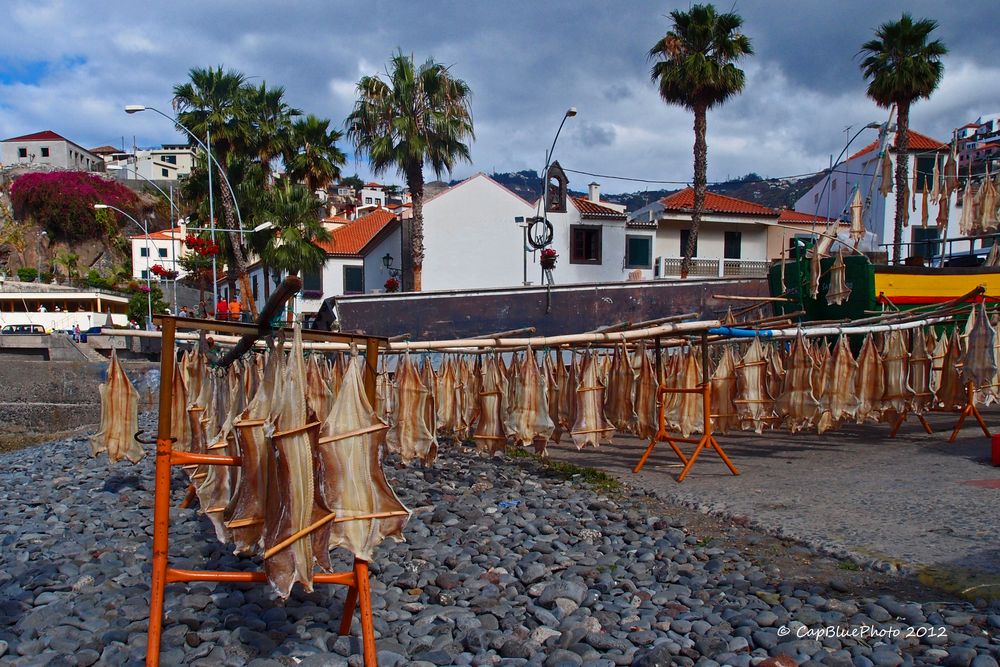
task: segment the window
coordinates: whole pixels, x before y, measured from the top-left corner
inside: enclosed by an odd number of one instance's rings
[[[940,232],[936,227],[920,228],[922,227],[916,227],[912,229],[912,241],[914,244],[911,248],[910,254],[914,256],[920,256],[929,259],[940,252],[939,244]]]
[[[344,294],[360,294],[364,292],[364,269],[360,266],[344,266]]]
[[[915,169],[916,167],[916,192],[922,192],[926,189],[929,193],[933,186],[933,173],[936,156],[921,156],[916,158]]]
[[[175,155],[161,155],[160,158],[162,162],[176,165],[177,159]]]
[[[142,270],[141,273],[141,278],[145,280],[146,278],[147,280],[149,276],[149,272],[146,270]]]
[[[724,259],[741,259],[741,237],[742,233],[738,231],[726,231],[724,237]]]
[[[258,300],[258,278],[256,274],[251,277],[251,286],[253,298],[255,302]]]
[[[41,150],[41,156],[46,158],[50,156],[48,147],[41,147],[40,152]]]
[[[18,148],[18,157],[21,158],[27,158],[27,149],[25,148]]]
[[[169,174],[168,169],[165,168],[161,168],[161,174],[163,178],[168,178]]]
[[[372,198],[370,197],[366,197],[365,200],[365,204],[372,204]]]
[[[837,183],[838,183],[837,179],[833,179],[831,185],[831,192],[835,192],[837,189]]]
[[[691,230],[680,230],[680,256],[685,256],[691,233]],[[692,253],[692,257],[698,257],[697,246],[697,238],[695,241],[695,246]]]
[[[302,277],[303,281],[303,297],[314,299],[322,296],[322,275],[321,270],[305,272]]]
[[[140,249],[140,257],[148,257],[149,255],[149,248],[147,247],[143,247],[141,248]]]
[[[646,236],[640,236],[626,235],[626,268],[640,268],[647,269],[651,268],[652,242],[652,237]]]
[[[601,264],[601,226],[571,225],[571,236],[570,263],[579,264]]]
[[[166,258],[168,254],[168,252],[166,248],[159,248],[158,251],[158,256],[161,258]]]

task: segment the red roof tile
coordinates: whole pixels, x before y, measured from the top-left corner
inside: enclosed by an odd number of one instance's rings
[[[366,183],[364,187],[369,188],[380,188],[382,187],[379,183],[375,182],[368,182],[370,183]]]
[[[623,220],[627,217],[624,213],[599,203],[593,202],[585,197],[571,197],[574,204],[580,212],[583,217],[610,219],[619,219]]]
[[[107,154],[124,153],[121,149],[108,145],[104,145],[96,148],[89,149],[89,152],[99,155]]]
[[[781,209],[779,212],[778,222],[794,224],[799,223],[827,223],[834,220],[821,216],[788,209]]]
[[[948,148],[948,145],[912,130],[908,130],[909,151],[925,151],[940,150]],[[879,144],[879,140],[877,139],[859,151],[848,157],[848,161],[878,149]]]
[[[68,140],[51,130],[47,130],[26,135],[11,138],[3,141],[68,141]]]
[[[395,218],[395,214],[383,209],[379,209],[360,218],[331,232],[331,241],[317,243],[316,245],[331,255],[344,256],[357,256],[364,247]]]
[[[777,211],[759,204],[707,191],[703,210],[710,212],[743,215],[751,215],[773,217],[779,216]],[[688,212],[694,208],[694,189],[690,187],[660,200],[666,211],[679,211]]]

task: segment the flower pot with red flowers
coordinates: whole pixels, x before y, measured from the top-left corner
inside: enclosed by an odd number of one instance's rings
[[[399,290],[400,284],[398,279],[394,277],[390,277],[384,284],[385,292],[396,292]]]
[[[549,247],[541,250],[540,257],[540,263],[542,268],[546,270],[551,270],[555,268],[556,261],[558,257],[558,254],[554,248]]]

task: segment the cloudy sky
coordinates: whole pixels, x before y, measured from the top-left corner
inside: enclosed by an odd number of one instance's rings
[[[451,66],[454,74],[470,83],[477,139],[472,148],[473,164],[458,167],[452,177],[461,178],[475,172],[539,170],[566,107],[575,106],[580,113],[566,123],[555,154],[565,168],[607,175],[684,182],[691,178],[692,115],[661,101],[649,76],[648,48],[669,28],[669,11],[690,6],[676,2],[584,0],[340,1],[177,0],[169,3],[1,0],[0,17],[5,27],[0,47],[0,138],[51,129],[88,148],[103,144],[148,146],[181,141],[168,121],[152,113],[125,115],[123,105],[139,102],[169,112],[172,86],[185,81],[190,68],[221,65],[286,89],[289,103],[341,125],[353,104],[358,77],[380,72],[397,47],[421,61],[429,57]],[[860,126],[887,115],[866,99],[857,52],[879,23],[898,18],[903,11],[939,21],[937,35],[949,47],[943,84],[931,98],[913,107],[911,127],[945,141],[954,127],[1000,109],[1000,70],[995,57],[995,0],[909,0],[730,0],[716,6],[741,14],[756,54],[742,63],[748,80],[743,95],[708,113],[709,179],[723,180],[753,171],[770,178],[822,170]],[[663,187],[600,177],[606,193]],[[350,160],[344,171],[369,176],[367,165],[345,144]],[[582,189],[592,177],[570,173],[572,187]],[[383,180],[402,182],[394,173]],[[854,148],[870,137],[863,133]]]

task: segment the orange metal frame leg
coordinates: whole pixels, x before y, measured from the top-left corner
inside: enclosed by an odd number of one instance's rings
[[[965,420],[969,415],[974,416],[984,434],[988,438],[992,436],[975,404],[975,388],[973,382],[966,383],[966,404],[962,409],[958,420],[949,439],[949,443],[954,443]]]

